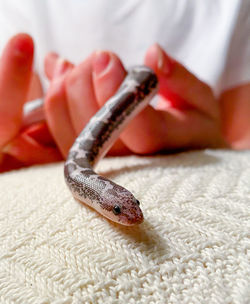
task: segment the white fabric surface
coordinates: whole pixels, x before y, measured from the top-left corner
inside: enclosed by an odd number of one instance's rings
[[[232,303],[243,304],[250,303],[250,271],[249,258],[250,246],[249,242],[250,222],[250,151],[242,152],[205,150],[190,152],[167,156],[147,157],[131,157],[103,159],[98,167],[98,171],[131,190],[142,203],[142,207],[146,221],[138,227],[128,228],[111,223],[86,206],[79,203],[73,199],[64,182],[62,164],[39,166],[0,175],[0,303],[127,303]]]
[[[12,34],[13,35],[20,31],[29,32],[34,38],[36,43],[37,69],[42,75],[44,55],[50,51],[55,51],[75,63],[79,63],[96,49],[107,49],[116,52],[127,66],[142,63],[146,51],[151,44],[158,42],[171,55],[182,63],[196,75],[211,86],[217,92],[250,81],[250,62],[250,0],[125,0],[45,0],[41,1],[27,0],[0,0],[0,50]]]

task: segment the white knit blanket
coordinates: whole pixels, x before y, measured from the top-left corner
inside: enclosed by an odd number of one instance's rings
[[[141,203],[145,218],[145,222],[137,227],[126,228],[110,222],[89,208],[74,200],[64,182],[63,173],[63,164],[40,166],[0,175],[0,303],[58,303],[127,303],[245,303],[250,303],[250,246],[249,242],[250,224],[250,151],[241,152],[204,150],[159,157],[129,157],[104,159],[97,168],[99,172],[131,190]]]

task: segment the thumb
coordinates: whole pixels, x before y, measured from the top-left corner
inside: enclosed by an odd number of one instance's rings
[[[166,52],[157,44],[153,44],[148,50],[145,57],[145,64],[153,69],[156,73],[159,79],[160,85],[160,89],[159,94],[169,102],[170,102],[171,106],[181,109],[196,108],[201,112],[216,118],[218,115],[217,107],[215,101],[211,88],[206,84],[200,80],[180,63],[176,61],[166,54]]]
[[[49,52],[45,57],[44,63],[44,67],[45,73],[49,80],[51,80],[56,76],[63,74],[69,70],[73,67],[73,64],[69,61],[61,57],[56,53],[52,52]]]

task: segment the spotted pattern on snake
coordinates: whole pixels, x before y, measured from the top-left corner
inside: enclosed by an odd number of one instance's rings
[[[91,118],[89,122],[80,134],[71,148],[64,167],[64,173],[66,182],[74,197],[93,208],[104,216],[115,222],[125,225],[129,225],[140,224],[143,220],[143,214],[139,206],[139,201],[128,190],[104,177],[97,174],[93,170],[98,161],[104,156],[129,122],[135,116],[149,103],[152,97],[156,94],[158,87],[158,81],[156,76],[149,67],[141,66],[136,66],[129,71],[116,94],[108,100],[102,108]]]

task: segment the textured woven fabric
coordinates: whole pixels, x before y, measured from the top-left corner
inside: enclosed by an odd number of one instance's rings
[[[96,212],[74,200],[64,182],[63,173],[63,164],[40,166],[0,175],[0,303],[127,303],[250,303],[250,267],[249,263],[250,201],[250,152],[216,151],[207,150],[183,153],[175,155],[154,157],[129,157],[104,159],[98,166],[99,172],[131,190],[141,202],[146,222],[137,227],[124,227],[112,223],[100,216]]]

